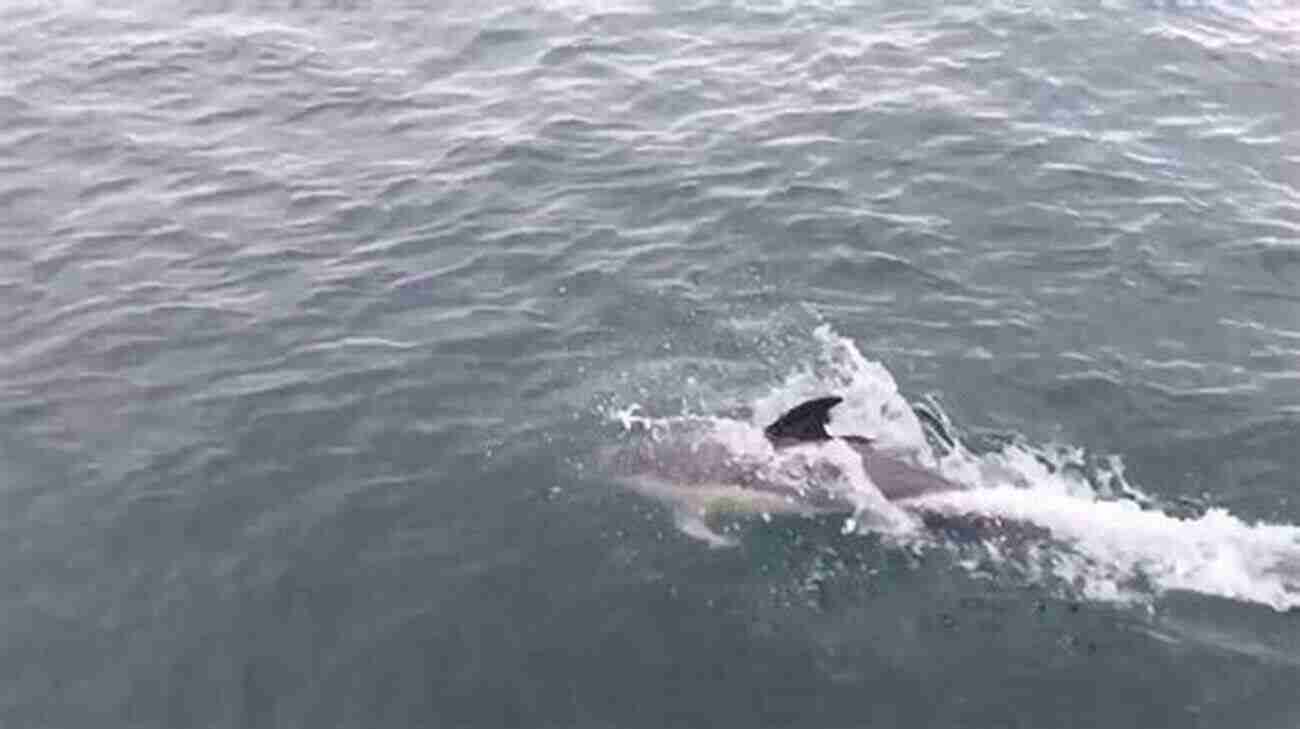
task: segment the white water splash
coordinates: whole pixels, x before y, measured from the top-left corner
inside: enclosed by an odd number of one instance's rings
[[[932,494],[900,504],[889,503],[863,472],[854,452],[838,441],[798,456],[828,462],[847,475],[841,486],[858,510],[845,529],[925,539],[918,514],[936,514],[957,519],[980,517],[995,523],[1027,525],[1036,537],[1012,550],[996,539],[985,540],[982,560],[956,560],[974,570],[991,563],[1029,579],[1065,585],[1073,593],[1092,600],[1145,602],[1166,591],[1179,590],[1267,605],[1279,611],[1300,608],[1300,525],[1248,523],[1221,509],[1211,509],[1199,517],[1186,518],[1159,509],[1158,501],[1126,482],[1120,459],[1090,459],[1081,447],[1014,444],[992,452],[974,453],[959,442],[940,459],[931,452],[922,426],[886,367],[863,356],[852,341],[821,325],[814,333],[818,347],[814,361],[788,376],[783,383],[756,400],[751,421],[715,417],[657,418],[643,416],[634,407],[614,414],[628,428],[664,433],[688,420],[736,457],[769,461],[795,475],[802,473],[766,442],[761,428],[787,409],[807,399],[834,393],[846,400],[833,411],[831,433],[865,435],[890,448],[910,451],[967,490]]]
[[[1145,591],[1184,590],[1268,605],[1280,611],[1300,606],[1300,527],[1288,525],[1250,524],[1220,509],[1212,509],[1199,518],[1181,518],[1125,500],[1102,500],[1032,486],[1028,488],[1000,487],[928,495],[914,502],[916,507],[956,515],[976,514],[1023,522],[1047,529],[1061,548],[1049,558],[1054,572],[1089,598],[1126,601],[1145,599]]]

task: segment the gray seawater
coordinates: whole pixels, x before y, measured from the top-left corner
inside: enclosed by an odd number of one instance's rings
[[[970,544],[909,551],[829,518],[738,521],[739,547],[715,550],[676,531],[670,513],[591,468],[591,452],[624,436],[611,411],[742,415],[816,358],[815,328],[825,325],[886,367],[908,398],[931,398],[971,443],[1062,444],[1123,463],[1125,477],[1175,519],[1222,509],[1248,524],[1300,525],[1300,14],[1283,2],[597,2],[384,4],[377,0],[212,2],[187,5],[17,2],[0,10],[0,724],[7,728],[518,727],[1293,727],[1300,724],[1300,612],[1198,590],[1151,590],[1146,601],[1090,599],[1061,576],[969,562]]]

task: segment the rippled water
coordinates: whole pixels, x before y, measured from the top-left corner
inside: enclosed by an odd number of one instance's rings
[[[187,6],[20,2],[0,9],[0,576],[0,723],[7,727],[753,727],[939,726],[1294,727],[1300,720],[1300,587],[1293,572],[1300,448],[1300,14],[1283,2],[603,2],[384,4],[376,1],[213,3]],[[1029,526],[1028,545],[995,532],[930,533],[924,546],[897,544],[837,518],[743,519],[724,525],[739,545],[715,550],[676,530],[671,513],[592,467],[592,452],[628,437],[615,414],[709,415],[749,424],[808,387],[892,387],[948,417],[977,465],[1012,469],[1019,491],[988,488],[944,509],[990,513]],[[829,331],[860,363],[817,380]]]

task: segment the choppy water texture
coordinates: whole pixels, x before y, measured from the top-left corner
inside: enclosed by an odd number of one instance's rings
[[[0,10],[0,648],[0,724],[10,727],[1180,727],[1300,725],[1300,615],[1295,554],[1300,512],[1300,14],[1283,2],[555,2],[509,8],[503,3],[213,2],[189,4],[15,3]],[[676,530],[672,513],[593,468],[592,453],[628,439],[619,413],[659,424],[690,414],[750,428],[807,392],[831,388],[929,405],[949,419],[965,450],[945,466],[977,488],[927,507],[944,517],[903,542],[841,517],[736,519],[718,525],[738,546],[713,549]],[[973,513],[1005,522],[1005,530],[962,527]],[[854,425],[883,427],[863,410]]]

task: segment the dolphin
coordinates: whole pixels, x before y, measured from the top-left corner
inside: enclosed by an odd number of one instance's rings
[[[827,452],[808,447],[843,444],[887,501],[901,502],[934,492],[964,488],[914,460],[909,454],[877,447],[871,438],[857,435],[833,436],[826,431],[832,409],[844,399],[829,395],[804,402],[781,415],[762,431],[770,452],[738,453],[697,426],[653,434],[626,448],[606,452],[602,460],[618,478],[639,493],[671,506],[682,531],[716,546],[734,544],[733,540],[716,533],[705,522],[718,514],[751,515],[854,515],[862,504],[842,487],[844,458],[826,458]],[[952,443],[936,418],[924,412],[917,412],[946,444]]]

